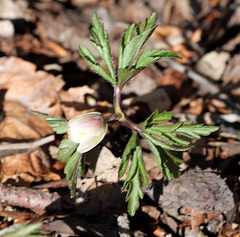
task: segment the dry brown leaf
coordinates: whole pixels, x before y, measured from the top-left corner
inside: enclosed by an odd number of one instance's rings
[[[106,101],[94,101],[93,105],[88,105],[85,101],[85,96],[88,95],[92,95],[95,91],[86,85],[85,86],[72,88],[66,91],[62,91],[59,93],[62,107],[65,116],[68,120],[72,118],[77,115],[89,112],[98,111],[105,114],[104,115],[104,116],[109,115],[109,111],[111,108],[113,106]]]
[[[172,49],[172,51],[173,51],[181,56],[181,59],[177,59],[178,62],[183,64],[187,64],[188,63],[192,60],[195,55],[196,54],[192,51],[188,50],[186,46],[183,44],[177,44],[179,45],[175,45]]]
[[[152,37],[156,40],[162,40],[169,36],[181,34],[183,30],[179,27],[170,25],[164,25],[160,26],[157,26],[156,30],[153,33]]]
[[[42,180],[42,179],[46,181],[53,180],[59,180],[61,177],[57,174],[44,167],[40,160],[33,151],[32,153],[28,154],[19,154],[11,156],[8,156],[1,159],[1,164],[0,179],[2,183],[8,182],[8,183],[21,185],[28,186],[33,182],[38,182]]]
[[[21,35],[17,35],[16,38],[17,39],[16,46],[18,49],[19,50],[27,52],[33,52],[31,53],[46,55],[50,57],[65,57],[70,56],[70,52],[65,49],[60,45],[55,42],[50,41],[43,39],[41,41],[37,38],[31,34],[25,33],[27,34]]]
[[[6,101],[4,104],[5,117],[1,123],[0,126],[0,140],[4,141],[3,138],[6,139],[20,139],[18,140],[27,139],[34,139],[43,137],[52,133],[53,133],[52,129],[50,128],[45,120],[35,115],[27,108],[21,104],[17,102],[13,102]]]
[[[35,115],[27,108],[18,102],[10,101],[5,101],[4,104],[5,117],[0,125],[0,142],[7,142],[12,140],[10,139],[25,140],[41,138],[54,132],[50,128],[45,120]],[[32,152],[28,154],[20,154],[9,156],[4,157],[0,159],[1,164],[0,177],[1,182],[9,182],[14,184],[23,185],[29,185],[33,182],[38,182],[42,180],[42,179],[47,181],[52,180],[56,180],[60,179],[60,175],[53,172],[45,165],[44,160],[39,157],[35,152]]]
[[[118,180],[118,168],[121,162],[121,160],[120,158],[116,158],[108,148],[104,147],[103,147],[99,155],[94,172],[94,173],[97,177],[98,182],[99,181],[110,182],[117,182]]]
[[[0,89],[7,89],[5,96],[5,100],[13,101],[17,101],[21,103],[30,109],[39,111],[51,114],[61,115],[62,113],[60,102],[58,98],[58,93],[64,85],[64,81],[63,80],[43,71],[36,71],[36,65],[16,57],[9,57],[7,58],[1,58],[0,63],[1,63],[0,78]]]
[[[66,91],[61,91],[59,94],[62,106],[65,116],[68,120],[75,116],[83,113],[90,112],[94,111],[94,109],[90,106],[87,105],[84,98],[86,94],[92,94],[94,91],[86,85],[87,86],[71,88]]]
[[[204,107],[203,106],[204,104],[203,99],[201,96],[200,98],[194,99],[191,100],[189,104],[189,108],[185,110],[185,113],[195,114],[197,115],[201,115],[203,112]]]

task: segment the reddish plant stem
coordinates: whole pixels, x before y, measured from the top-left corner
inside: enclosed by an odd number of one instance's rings
[[[135,123],[131,120],[128,117],[124,112],[122,107],[121,96],[121,88],[117,85],[115,85],[114,88],[114,98],[113,96],[114,103],[114,107],[115,113],[119,115],[120,118],[119,121],[122,126],[125,126],[129,128],[133,131],[137,131],[138,133],[142,134],[142,130],[137,126],[139,125]]]

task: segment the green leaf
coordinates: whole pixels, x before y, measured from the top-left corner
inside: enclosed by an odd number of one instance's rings
[[[160,51],[161,50],[155,50],[151,51],[148,51],[142,52],[134,62],[130,68],[119,68],[118,71],[118,78],[119,82],[127,82],[127,81],[135,76],[144,69],[151,64],[161,59],[180,58],[180,56],[179,56],[175,53],[164,50]]]
[[[151,126],[146,128],[146,131],[153,132],[155,131],[159,133],[169,133],[173,132],[183,125],[184,123],[182,122],[181,122],[174,124],[170,125],[160,126],[161,125],[157,126]]]
[[[185,151],[189,149],[190,147],[175,146],[171,144],[168,144],[156,138],[152,135],[148,134],[145,132],[144,131],[143,136],[144,136],[146,140],[151,141],[154,145],[162,147],[162,148],[176,151]]]
[[[64,167],[64,172],[68,181],[68,185],[70,190],[71,197],[74,198],[75,196],[76,186],[77,182],[77,178],[80,170],[82,170],[82,154],[78,153],[80,152],[75,151],[72,155],[71,157],[66,164],[65,169]]]
[[[119,169],[119,173],[118,177],[121,178],[124,174],[126,171],[128,163],[132,155],[132,154],[136,147],[138,143],[138,133],[134,131],[130,139],[127,144],[122,156],[122,160]]]
[[[161,114],[158,114],[158,111],[155,111],[142,123],[138,126],[144,131],[146,138],[150,140],[156,145],[160,146],[165,149],[180,151],[187,150],[192,146],[189,146],[190,142],[182,139],[181,137],[185,137],[195,139],[201,139],[200,135],[205,136],[209,135],[212,132],[216,131],[219,128],[215,126],[205,126],[201,124],[193,125],[188,125],[189,121],[181,122],[175,124],[162,126],[156,125],[163,120],[168,120],[172,117],[172,113],[165,112]]]
[[[140,72],[142,71],[140,70],[131,69],[125,68],[119,68],[117,73],[118,75],[118,79],[120,82],[122,82],[120,81],[125,82],[129,80],[135,76]]]
[[[0,232],[0,236],[3,237],[43,237],[43,235],[39,234],[39,228],[40,228],[42,224],[40,223],[36,223],[32,224],[28,224],[24,225],[25,224],[19,224],[11,225],[11,226],[1,230]]]
[[[132,179],[131,179],[129,183],[129,187],[126,198],[126,201],[128,201],[128,206],[129,214],[130,216],[134,216],[135,213],[137,208],[139,207],[139,199],[142,199],[143,197],[143,193],[141,188],[141,184],[139,176],[139,171],[137,170],[135,174]]]
[[[142,52],[135,61],[131,67],[131,69],[140,70],[142,70],[151,64],[161,59],[168,59],[177,58],[181,58],[179,55],[173,52],[170,52],[166,50],[147,50],[149,51]]]
[[[172,117],[173,113],[168,111],[165,111],[159,114],[158,110],[155,110],[146,120],[139,125],[139,128],[144,129],[145,129],[147,125],[150,125],[158,123],[165,121],[169,121]]]
[[[185,125],[184,123],[184,125],[175,130],[175,134],[176,133],[180,135],[194,139],[198,139],[202,138],[199,136],[206,136],[211,135],[209,134],[216,131],[220,128],[216,126],[207,126],[202,124],[190,125]]]
[[[62,140],[59,146],[59,150],[60,149],[58,153],[59,157],[58,155],[58,160],[62,162],[68,162],[68,161],[76,150],[79,145],[79,144],[72,141],[68,138],[66,138]]]
[[[134,23],[130,26],[128,28],[124,33],[121,39],[121,44],[119,49],[118,68],[118,83],[121,88],[130,78],[138,73],[136,69],[137,68],[131,68],[135,70],[134,71],[127,74],[125,70],[125,73],[126,77],[124,78],[120,70],[125,69],[130,69],[131,64],[133,64],[133,61],[141,49],[144,44],[151,35],[152,33],[155,29],[154,24],[156,20],[156,15],[154,12],[150,17],[146,19],[144,28],[140,22],[136,27]]]
[[[115,79],[112,78],[106,71],[98,62],[89,50],[84,46],[79,46],[79,53],[86,61],[91,68],[98,74],[112,84],[115,84]]]
[[[135,36],[125,47],[122,52],[122,60],[120,63],[119,68],[125,68],[129,67],[133,60],[136,56],[146,41],[151,35],[155,28],[151,29],[150,29],[144,32],[140,35]]]
[[[119,55],[118,62],[119,66],[118,67],[120,68],[122,64],[122,61],[123,51],[127,44],[131,41],[135,28],[135,24],[131,24],[125,31],[121,39],[121,44],[119,50]]]
[[[68,125],[67,120],[59,116],[50,115],[43,113],[42,113],[35,111],[31,111],[36,115],[37,115],[42,118],[46,119],[47,122],[57,134],[62,134],[67,133],[68,127]]]
[[[150,134],[154,135],[164,140],[169,143],[172,143],[173,145],[180,146],[187,146],[191,143],[178,137],[170,132],[164,132],[159,131],[157,126],[153,126],[155,127],[150,127],[145,129],[146,132]]]
[[[178,163],[182,163],[183,161],[174,156],[170,153],[165,150],[160,146],[157,145],[152,142],[152,140],[146,139],[149,144],[151,149],[153,152],[160,170],[164,177],[165,178],[169,180],[175,177],[178,177],[180,174]]]
[[[120,167],[121,176],[125,173],[127,164],[128,164],[130,159],[132,160],[131,165],[126,178],[123,185],[122,190],[124,190],[128,189],[126,197],[126,201],[128,201],[128,205],[129,213],[130,215],[134,215],[135,212],[139,205],[139,199],[143,197],[143,193],[141,187],[141,181],[142,179],[144,185],[148,185],[148,181],[147,174],[143,160],[142,156],[142,152],[139,139],[138,134],[137,132],[133,132],[132,136],[129,141],[124,152],[123,156],[123,160],[120,166]]]
[[[156,13],[154,12],[147,18],[146,18],[144,27],[144,31],[147,30],[151,29],[154,25],[156,20]]]
[[[138,167],[141,177],[141,179],[144,185],[147,186],[148,184],[148,180],[147,173],[143,159],[142,155],[142,151],[140,155],[139,153],[138,160]]]
[[[79,144],[72,141],[68,138],[62,140],[59,146],[58,159],[58,160],[62,162],[66,162],[66,165],[64,169],[64,172],[68,181],[68,185],[70,190],[71,197],[75,198],[75,194],[77,179],[78,175],[82,172],[83,168],[82,156],[83,155],[76,151]]]
[[[113,64],[110,46],[109,42],[109,38],[107,32],[106,30],[105,32],[103,25],[102,25],[98,16],[95,12],[93,15],[92,23],[91,21],[92,26],[91,30],[92,36],[89,37],[91,43],[96,50],[102,58],[106,64],[110,73],[110,75],[112,79],[113,82],[111,83],[115,84],[116,80],[114,67]]]
[[[131,180],[136,173],[138,169],[138,159],[140,155],[141,147],[138,145],[137,145],[134,150],[132,157],[132,160],[131,165],[126,178],[122,189],[123,189],[124,191],[127,186],[129,182],[129,180]]]

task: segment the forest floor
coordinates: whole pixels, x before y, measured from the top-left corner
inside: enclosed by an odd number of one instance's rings
[[[16,224],[26,224],[41,223],[39,235],[64,237],[71,236],[107,236],[111,237],[140,236],[240,236],[239,196],[240,156],[240,0],[175,1],[171,0],[88,0],[40,0],[36,1],[16,0],[0,0],[0,183],[0,231],[7,230]],[[76,203],[71,199],[63,170],[65,165],[57,159],[58,146],[63,136],[55,135],[44,119],[38,117],[30,111],[33,110],[70,119],[76,115],[97,110],[107,116],[113,112],[112,100],[113,92],[111,85],[92,72],[78,53],[79,44],[92,48],[88,39],[93,12],[98,14],[109,34],[113,60],[117,66],[118,51],[122,33],[132,23],[143,22],[153,12],[157,13],[157,28],[143,49],[166,49],[177,53],[183,58],[178,60],[162,60],[143,71],[125,86],[122,99],[125,112],[137,123],[143,121],[156,109],[160,111],[173,111],[173,122],[189,120],[194,123],[220,126],[218,131],[195,142],[193,147],[189,151],[173,153],[185,161],[180,166],[183,175],[167,183],[163,182],[163,177],[159,170],[154,157],[145,141],[141,140],[144,151],[144,159],[150,185],[144,188],[144,196],[134,217],[129,217],[125,200],[126,193],[121,191],[123,180],[118,180],[118,168],[121,161],[121,156],[130,136],[131,131],[115,122],[110,124],[106,138],[92,151],[87,153],[85,175],[78,179]],[[16,230],[12,235],[3,234],[0,236],[25,236]]]

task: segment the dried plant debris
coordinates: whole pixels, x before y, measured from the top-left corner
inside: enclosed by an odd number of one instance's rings
[[[205,213],[219,213],[226,212],[234,208],[235,205],[233,197],[233,194],[227,185],[224,179],[221,178],[214,170],[210,169],[202,170],[198,168],[190,170],[178,178],[170,180],[166,187],[163,188],[163,193],[160,197],[160,204],[164,211],[173,216],[181,219],[181,213],[187,210],[191,210],[190,214]],[[188,216],[184,215],[182,217],[186,218]]]

